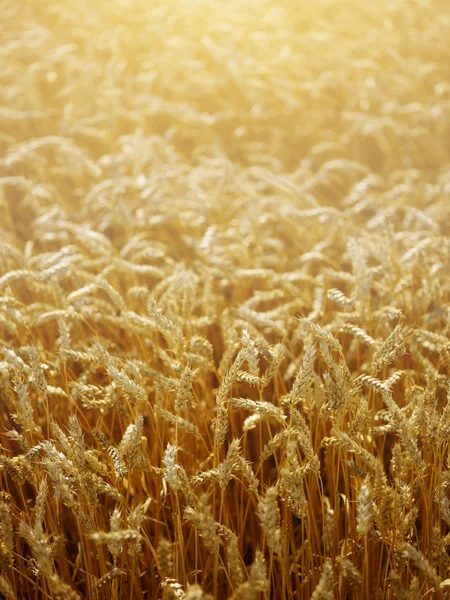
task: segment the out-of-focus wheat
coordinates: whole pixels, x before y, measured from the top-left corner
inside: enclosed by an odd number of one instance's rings
[[[0,1],[0,596],[10,599],[58,599],[183,598],[187,600],[287,598],[341,600],[447,598],[450,578],[450,461],[447,453],[450,428],[450,5],[442,0],[380,0],[374,3],[327,0],[299,4],[292,1],[221,1],[60,0]]]

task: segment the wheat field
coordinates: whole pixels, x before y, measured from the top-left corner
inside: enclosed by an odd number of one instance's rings
[[[0,0],[0,596],[10,600],[229,599],[396,600],[450,599],[450,3],[446,0],[227,0]]]

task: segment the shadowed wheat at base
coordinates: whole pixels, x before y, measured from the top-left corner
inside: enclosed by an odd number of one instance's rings
[[[210,599],[416,600],[450,598],[450,467],[447,447],[450,430],[450,118],[449,3],[438,0],[381,0],[372,6],[349,0],[319,0],[299,8],[294,1],[143,2],[135,0],[0,1],[0,347],[0,596],[9,600]]]

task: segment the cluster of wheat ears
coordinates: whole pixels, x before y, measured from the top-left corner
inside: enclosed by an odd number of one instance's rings
[[[319,0],[310,3],[291,0],[0,0],[0,594],[7,599],[210,599],[415,600],[450,597],[450,11],[449,0]]]

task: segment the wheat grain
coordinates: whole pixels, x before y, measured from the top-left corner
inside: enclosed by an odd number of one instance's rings
[[[154,597],[195,599],[328,598],[445,598],[448,594],[450,533],[448,436],[450,432],[450,286],[449,5],[441,0],[383,0],[365,4],[323,0],[303,4],[301,14],[293,2],[233,0],[222,2],[44,0],[23,3],[2,0],[0,58],[0,430],[0,595],[8,598],[57,600]]]
[[[278,490],[275,486],[267,489],[263,497],[259,502],[258,507],[258,513],[265,533],[266,533],[268,545],[274,553],[280,555],[281,553],[281,545],[280,536],[281,534],[279,526],[280,516],[277,504]]]

